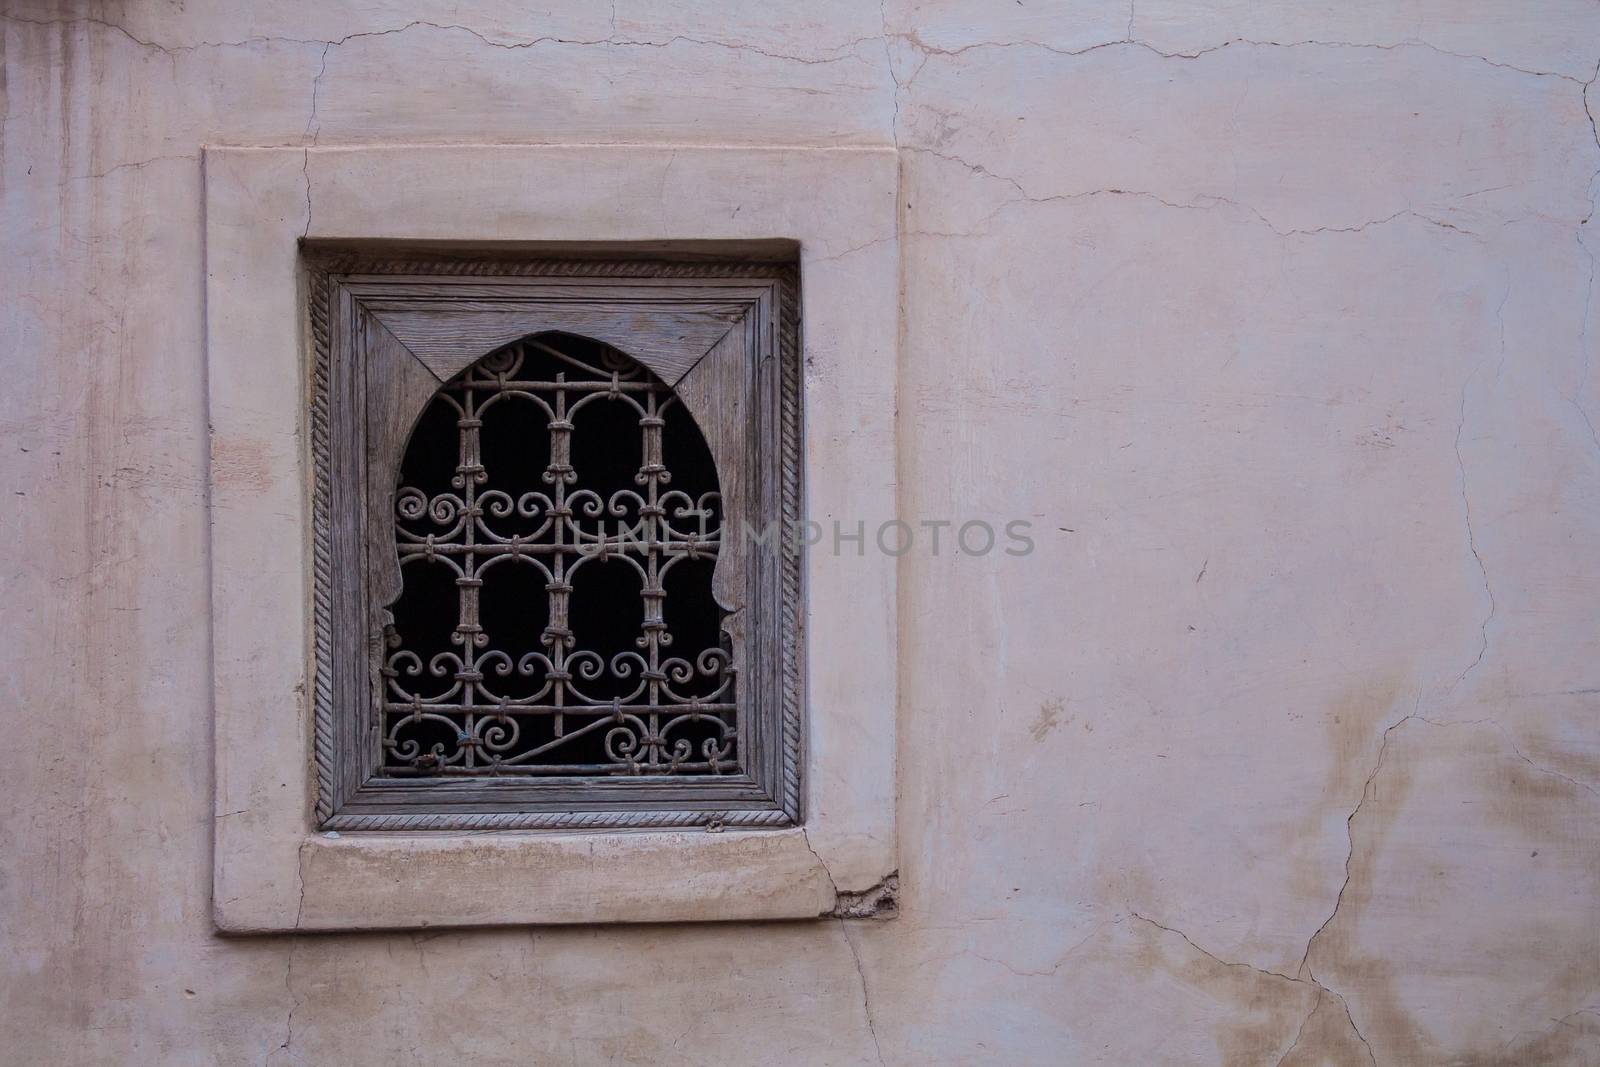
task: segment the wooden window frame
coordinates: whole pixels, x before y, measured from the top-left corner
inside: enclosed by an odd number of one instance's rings
[[[802,661],[799,547],[794,536],[801,492],[798,279],[789,263],[467,256],[425,257],[323,249],[308,255],[306,278],[312,345],[310,394],[313,500],[316,816],[319,829],[346,831],[610,828],[712,825],[752,827],[791,825],[801,820]],[[520,337],[547,331],[582,334],[611,345],[649,368],[689,406],[711,447],[724,488],[724,551],[717,576],[734,618],[742,729],[741,772],[711,778],[406,778],[381,775],[375,668],[385,609],[400,589],[391,521],[395,474],[416,418],[441,386],[485,354]]]

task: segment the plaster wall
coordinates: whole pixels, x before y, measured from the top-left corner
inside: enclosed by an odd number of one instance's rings
[[[1369,1063],[1600,1063],[1600,374],[1592,373],[1600,8],[1584,2],[1110,3],[510,3],[7,2],[3,10],[3,434],[6,785],[0,800],[0,1061],[7,1063]],[[201,146],[414,143],[893,144],[901,159],[900,513],[909,520],[1031,519],[1037,549],[1028,556],[909,553],[899,561],[899,917],[891,921],[570,928],[219,939],[210,923],[211,770]]]

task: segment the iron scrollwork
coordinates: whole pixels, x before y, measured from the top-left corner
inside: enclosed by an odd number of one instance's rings
[[[379,662],[383,774],[396,777],[634,775],[719,775],[740,770],[740,723],[733,649],[710,585],[724,531],[715,468],[692,419],[670,387],[624,354],[594,341],[548,335],[528,338],[488,355],[440,388],[408,446],[392,517],[403,579]],[[444,434],[454,436],[453,468],[414,452],[439,447]],[[685,459],[690,475],[677,485],[667,459]]]

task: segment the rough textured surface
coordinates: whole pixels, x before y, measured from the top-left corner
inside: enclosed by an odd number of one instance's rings
[[[16,1063],[772,1062],[863,1063],[1600,1063],[1600,674],[1600,377],[1592,373],[1600,8],[1573,0],[1538,2],[1187,3],[557,3],[39,3],[11,1],[4,8],[4,426],[9,782],[0,806],[1,1057]],[[918,518],[1031,517],[1039,548],[1029,557],[903,557],[899,916],[891,921],[216,940],[210,932],[206,475],[199,145],[404,141],[898,144],[904,173],[901,513]]]

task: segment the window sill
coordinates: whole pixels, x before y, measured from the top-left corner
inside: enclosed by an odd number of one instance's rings
[[[766,832],[715,831],[529,834],[495,832],[475,835],[379,834],[367,835],[313,834],[302,840],[296,860],[294,893],[278,895],[293,910],[263,911],[260,900],[218,899],[215,908],[218,929],[231,934],[522,924],[677,922],[813,918],[831,914],[842,904],[830,875],[798,829]]]

